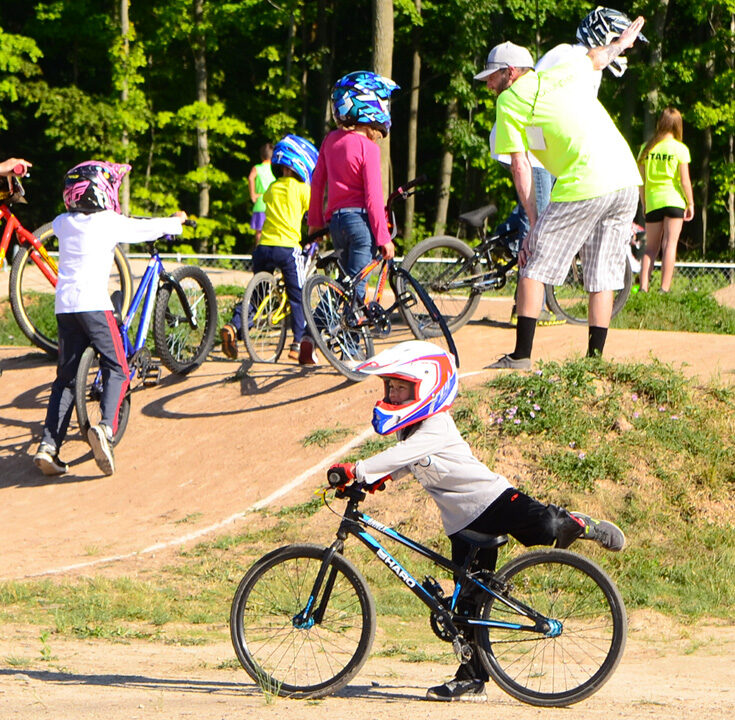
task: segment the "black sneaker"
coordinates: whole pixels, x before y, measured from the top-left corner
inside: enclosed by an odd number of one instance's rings
[[[62,475],[68,472],[68,465],[59,459],[58,452],[53,446],[45,443],[41,443],[38,452],[34,455],[33,460],[34,464],[39,468],[44,475],[49,476],[55,476]]]
[[[452,702],[456,701],[471,702],[486,702],[487,698],[484,687],[485,683],[478,679],[469,679],[463,680],[453,679],[443,684],[428,689],[426,696],[427,700]]]
[[[589,516],[579,512],[571,512],[570,514],[584,526],[580,538],[595,541],[604,548],[612,551],[617,552],[623,549],[625,545],[625,536],[622,530],[612,522],[594,519]]]
[[[105,425],[101,424],[96,426],[91,427],[88,432],[88,441],[92,449],[96,463],[101,471],[108,476],[114,473],[115,466],[112,445],[113,440],[111,428]]]

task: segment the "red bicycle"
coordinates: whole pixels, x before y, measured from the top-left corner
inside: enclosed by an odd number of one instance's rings
[[[15,175],[8,178],[8,186],[0,188],[0,224],[4,223],[0,245],[0,267],[4,265],[12,237],[16,237],[18,249],[12,262],[9,285],[9,297],[14,318],[24,335],[35,345],[52,357],[58,355],[57,327],[54,309],[54,297],[58,274],[58,265],[52,253],[58,250],[58,241],[49,222],[32,232],[27,231],[9,208],[14,204],[26,204],[24,190],[19,177],[24,168],[17,166]],[[118,290],[122,292],[123,310],[127,310],[131,300],[133,283],[130,265],[121,249],[115,247],[114,266],[110,276],[110,293]]]

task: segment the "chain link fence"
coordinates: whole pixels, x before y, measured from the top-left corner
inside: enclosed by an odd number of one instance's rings
[[[676,262],[674,279],[694,289],[713,291],[735,283],[735,263]],[[252,256],[248,254],[238,255],[189,255],[174,253],[161,254],[164,262],[181,263],[194,263],[212,272],[214,282],[227,282],[231,273],[233,280],[237,273],[252,273]],[[146,263],[150,255],[135,253],[128,254],[130,261],[137,260]],[[654,271],[660,271],[660,262],[656,262]]]

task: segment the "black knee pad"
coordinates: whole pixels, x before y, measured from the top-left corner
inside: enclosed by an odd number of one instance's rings
[[[555,547],[562,549],[569,547],[583,532],[583,526],[565,509],[550,503],[547,507],[547,515],[553,535],[556,539]]]

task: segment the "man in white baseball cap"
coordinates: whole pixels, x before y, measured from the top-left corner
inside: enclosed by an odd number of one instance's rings
[[[478,74],[498,96],[496,107],[496,153],[510,155],[513,180],[532,227],[519,252],[519,283],[515,349],[488,367],[498,369],[529,369],[536,324],[541,309],[545,284],[561,285],[577,252],[582,259],[585,288],[590,294],[588,356],[601,355],[607,337],[614,291],[623,287],[626,251],[631,222],[637,208],[637,187],[642,182],[629,146],[590,89],[593,74],[611,64],[638,39],[644,20],[638,17],[610,44],[589,49],[587,53],[540,72],[524,67],[531,55],[509,42],[491,49],[484,73]],[[528,150],[557,178],[548,207],[537,218]]]
[[[530,52],[526,48],[516,45],[508,41],[493,48],[489,53],[484,70],[474,76],[474,80],[484,80],[489,76],[498,70],[511,67],[530,69],[534,67],[534,62]]]

